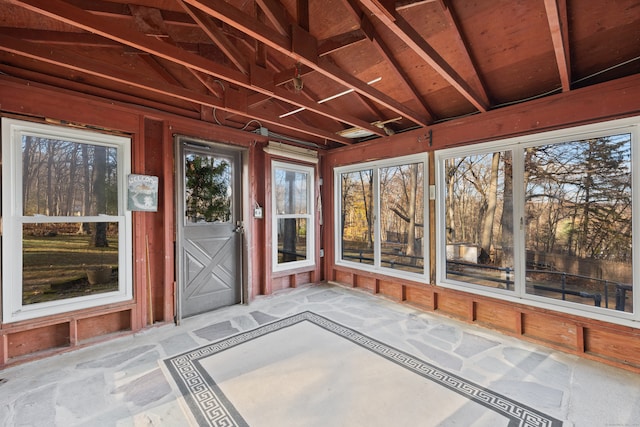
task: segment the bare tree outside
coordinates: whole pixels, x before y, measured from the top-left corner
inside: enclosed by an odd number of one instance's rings
[[[375,264],[376,244],[379,248],[379,262],[382,267],[417,273],[424,273],[424,188],[423,164],[415,163],[341,173],[341,221],[342,259],[365,264]],[[378,190],[374,191],[374,173],[377,173]],[[380,242],[375,242],[378,235]],[[373,194],[378,193],[377,200]]]
[[[631,138],[629,134],[621,134],[524,148],[524,192],[514,188],[513,154],[510,150],[445,159],[445,208],[447,244],[446,278],[484,286],[511,290],[515,289],[514,239],[519,225],[514,223],[513,209],[518,197],[524,202],[524,215],[519,224],[524,236],[526,292],[532,295],[632,312],[632,277],[631,270],[632,226]]]
[[[22,139],[22,215],[39,220],[24,222],[22,231],[23,265],[23,305],[112,291],[118,288],[117,274],[112,277],[112,269],[118,266],[118,245],[119,227],[117,222],[86,220],[87,216],[94,218],[99,215],[112,216],[118,214],[118,182],[117,149],[109,146],[25,135]],[[107,271],[102,283],[88,284],[87,272],[99,268]]]

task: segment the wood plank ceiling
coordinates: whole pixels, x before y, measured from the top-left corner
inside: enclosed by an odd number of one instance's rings
[[[419,1],[359,0],[0,0],[0,73],[195,118],[251,132],[267,132],[277,140],[327,149],[415,129],[563,92],[640,72],[640,0],[425,0]]]

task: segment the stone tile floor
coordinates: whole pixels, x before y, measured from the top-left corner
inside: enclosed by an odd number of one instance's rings
[[[159,366],[159,360],[292,314],[309,310],[356,330],[476,383],[564,421],[565,426],[586,427],[595,426],[640,426],[640,375],[569,355],[487,330],[375,297],[362,292],[330,285],[315,285],[280,292],[272,296],[260,297],[249,305],[234,306],[186,319],[177,327],[171,324],[148,329],[136,334],[0,371],[0,426],[185,426],[187,420],[177,399]],[[416,420],[412,426],[430,426],[425,420]]]

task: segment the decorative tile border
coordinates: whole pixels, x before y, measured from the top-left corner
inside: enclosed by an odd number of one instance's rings
[[[509,419],[509,427],[558,427],[563,425],[561,421],[509,398],[457,376],[411,355],[330,320],[314,313],[306,311],[259,327],[249,331],[240,333],[228,338],[164,360],[165,367],[178,387],[192,415],[200,426],[227,427],[243,427],[249,425],[201,365],[200,360],[270,333],[307,321],[354,343],[404,368],[453,391]]]

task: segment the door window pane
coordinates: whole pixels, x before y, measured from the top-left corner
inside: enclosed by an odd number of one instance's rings
[[[226,223],[232,221],[232,169],[230,159],[215,157],[206,154],[188,153],[184,156],[185,186],[185,219],[187,223],[201,223],[222,222]]]
[[[406,165],[388,167],[380,169],[380,202],[381,264],[386,267],[407,271],[422,273],[424,269],[423,241],[424,237],[424,183],[421,165],[415,163]]]
[[[526,291],[531,294],[616,310],[632,312],[632,225],[631,134],[621,134],[539,146],[527,149],[525,153],[526,215],[526,258],[527,262]]]
[[[342,259],[365,264],[374,264],[373,197],[373,170],[369,169],[360,171],[344,173],[341,174],[341,217]]]
[[[505,151],[451,158],[444,160],[445,188],[446,260],[446,278],[494,288],[514,290],[513,223],[513,200],[512,155],[510,151]]]

